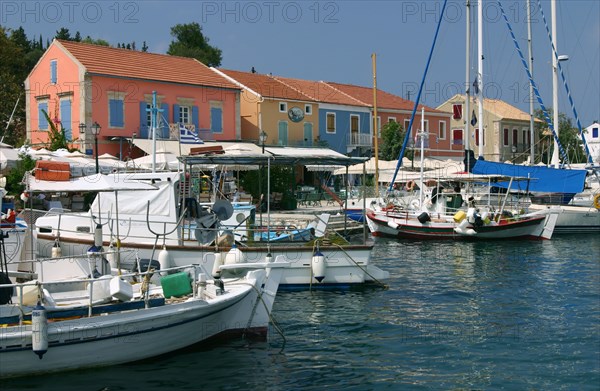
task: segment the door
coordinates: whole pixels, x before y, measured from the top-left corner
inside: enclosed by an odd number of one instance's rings
[[[313,144],[313,130],[312,123],[304,123],[304,146],[312,146]]]
[[[288,123],[285,121],[281,121],[279,122],[278,141],[279,145],[286,146],[288,145]]]

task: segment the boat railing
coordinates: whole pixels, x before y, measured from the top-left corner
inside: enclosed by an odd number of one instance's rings
[[[198,297],[198,286],[207,283],[206,276],[210,275],[202,265],[194,264],[172,267],[159,270],[152,269],[149,263],[148,269],[144,271],[140,271],[125,273],[116,276],[111,274],[95,277],[92,275],[85,278],[72,278],[63,280],[49,281],[31,281],[22,283],[0,284],[0,290],[7,288],[10,289],[16,289],[16,298],[18,298],[18,303],[4,305],[16,305],[19,309],[19,325],[23,325],[25,315],[31,312],[33,306],[23,302],[28,293],[25,290],[32,287],[37,289],[37,303],[53,304],[54,300],[46,288],[61,286],[71,286],[83,283],[87,284],[87,297],[85,301],[80,301],[78,306],[61,306],[60,309],[88,308],[87,317],[93,317],[93,308],[105,303],[104,301],[94,300],[94,284],[102,281],[105,276],[113,278],[128,279],[146,281],[156,273],[164,274],[175,272],[186,272],[190,275],[192,282],[192,291],[193,297]],[[146,289],[138,299],[143,300],[145,304],[145,308],[149,308],[149,289]],[[56,258],[47,258],[36,260],[37,261],[43,262],[56,260]],[[73,257],[61,257],[64,258],[75,258]],[[48,308],[55,308],[52,305]]]

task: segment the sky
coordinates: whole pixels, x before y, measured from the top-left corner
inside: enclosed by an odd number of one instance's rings
[[[296,78],[331,81],[372,87],[373,83],[372,53],[377,54],[377,84],[380,89],[414,100],[424,73],[443,2],[434,0],[420,1],[191,1],[10,1],[0,0],[0,25],[10,28],[24,27],[28,37],[51,37],[63,26],[73,34],[78,30],[83,37],[102,38],[113,44],[136,41],[138,49],[145,40],[151,52],[165,53],[172,39],[170,28],[176,24],[198,22],[211,43],[223,51],[222,68],[247,71],[254,67],[257,72]],[[561,63],[583,128],[600,118],[600,0],[557,0],[557,52],[570,56],[569,60]],[[483,0],[483,90],[486,97],[503,100],[525,111],[529,111],[528,80],[503,18],[497,1]],[[448,0],[420,102],[434,108],[455,94],[464,91],[466,74],[466,9],[464,0]],[[552,107],[551,45],[536,0],[532,0],[535,7],[532,21],[533,39],[534,77],[546,107]],[[526,1],[522,0],[502,0],[502,4],[526,59],[527,51]],[[470,68],[472,81],[477,69],[477,9],[473,4],[472,13]],[[559,110],[574,119],[562,82],[559,77]],[[547,23],[551,23],[550,0],[540,0]]]

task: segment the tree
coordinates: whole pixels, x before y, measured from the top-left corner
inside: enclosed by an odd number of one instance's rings
[[[400,153],[405,135],[405,133],[399,123],[395,122],[390,122],[383,125],[381,132],[381,137],[382,141],[379,146],[379,159],[384,160],[397,160]]]
[[[171,42],[168,49],[167,54],[172,55],[194,58],[209,66],[217,67],[221,65],[222,57],[222,53],[220,49],[209,45],[209,39],[203,35],[201,27],[197,22],[186,24],[178,24],[171,28],[171,34],[176,40]]]
[[[16,40],[22,42],[18,44],[11,39],[9,39],[7,30],[0,26],[0,65],[0,86],[2,86],[2,99],[0,99],[0,135],[4,137],[3,142],[16,146],[21,145],[25,138],[25,104],[24,87],[23,82],[29,72],[28,64],[24,50],[21,46],[23,43],[21,33],[17,32],[15,37],[20,36]],[[7,124],[12,115],[11,123]]]
[[[55,36],[56,39],[65,40],[69,40],[67,41],[73,40],[68,29],[68,28],[63,27],[59,30],[58,30]]]
[[[148,51],[148,47],[146,41],[143,41],[143,45],[141,50],[142,52],[146,52]]]
[[[88,34],[82,41],[82,43],[94,44],[104,46],[110,46],[110,44],[106,41],[102,39],[92,39]]]
[[[585,163],[586,159],[581,138],[579,136],[578,129],[573,127],[571,118],[567,117],[565,113],[559,113],[559,122],[558,126],[559,140],[567,154],[570,163]],[[548,145],[554,145],[554,137],[551,132],[541,109],[535,109],[535,117],[543,121],[543,123],[534,123],[535,131],[542,145],[542,149]],[[542,156],[543,162],[548,163],[552,155],[552,147],[549,147],[546,154]],[[553,120],[553,110],[551,107],[548,111],[548,116]]]

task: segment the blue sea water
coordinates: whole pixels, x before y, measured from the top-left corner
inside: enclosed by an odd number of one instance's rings
[[[319,390],[326,389],[363,390],[438,390],[442,389],[479,390],[600,390],[600,240],[593,236],[558,236],[549,241],[448,242],[421,242],[377,239],[373,254],[374,262],[391,273],[388,289],[364,288],[347,291],[281,292],[277,298],[273,314],[285,336],[285,340],[272,328],[267,342],[238,339],[207,344],[168,356],[119,366],[35,377],[5,380],[0,383],[1,390],[273,390]]]

